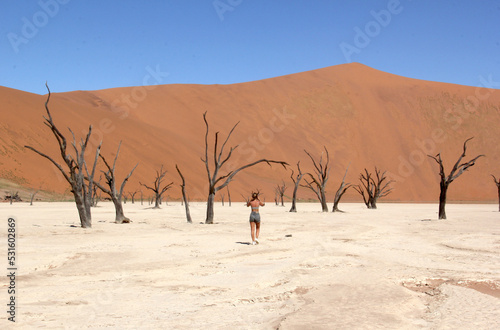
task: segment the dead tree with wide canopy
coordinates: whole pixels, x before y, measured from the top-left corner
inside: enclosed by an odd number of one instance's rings
[[[375,179],[373,176],[365,167],[365,174],[361,173],[359,179],[362,184],[353,187],[356,191],[362,195],[364,202],[368,209],[377,209],[377,203],[378,199],[386,196],[391,193],[393,189],[388,186],[394,181],[388,179],[386,175],[386,171],[383,172],[375,166]]]
[[[329,155],[328,150],[324,147],[326,154],[326,162],[327,163],[323,164],[323,153],[320,157],[318,163],[307,150],[304,150],[310,158],[313,163],[314,167],[314,176],[311,172],[305,174],[310,177],[310,181],[305,180],[306,184],[302,186],[310,189],[316,194],[321,204],[322,208],[322,212],[328,212],[328,208],[326,198],[326,185],[328,181],[329,177],[330,168],[329,167]]]
[[[492,176],[497,187],[498,193],[499,210],[500,213],[500,177],[498,180],[494,175],[490,175]]]
[[[239,122],[234,125],[218,151],[218,138],[219,132],[215,132],[215,138],[213,154],[213,170],[210,169],[209,161],[209,146],[208,142],[209,126],[206,116],[207,112],[204,112],[203,117],[206,126],[205,143],[205,153],[204,158],[201,158],[205,165],[208,179],[209,188],[207,201],[206,224],[213,224],[214,216],[214,208],[215,194],[220,190],[227,186],[235,176],[237,174],[241,171],[260,163],[266,163],[270,165],[274,163],[280,164],[286,168],[287,163],[283,161],[277,161],[265,159],[261,159],[232,170],[223,175],[221,174],[223,166],[225,165],[232,155],[233,151],[237,149],[238,145],[231,147],[226,155],[224,155],[224,149],[228,141]]]
[[[338,189],[336,192],[332,209],[332,212],[343,212],[338,208],[338,204],[339,204],[342,197],[349,188],[353,185],[349,183],[345,183],[345,179],[348,171],[349,166],[348,166],[345,172],[344,176]]]
[[[73,194],[79,215],[81,227],[86,228],[92,227],[91,207],[92,202],[90,197],[93,192],[92,187],[88,187],[85,182],[85,153],[87,149],[92,131],[92,126],[90,125],[85,138],[81,140],[78,146],[77,145],[75,136],[69,127],[68,128],[73,138],[71,144],[74,151],[74,155],[68,151],[68,142],[66,138],[56,126],[54,122],[48,106],[50,99],[51,93],[47,84],[48,95],[44,106],[48,117],[43,116],[45,120],[44,124],[50,128],[58,144],[61,157],[67,169],[66,171],[61,164],[57,162],[50,156],[30,146],[24,146],[50,161],[62,174],[65,179],[71,186],[71,193]],[[99,146],[96,151],[97,156],[99,153]],[[87,177],[90,175],[87,172]]]
[[[117,189],[117,181],[115,172],[116,168],[116,164],[120,150],[121,146],[121,140],[120,142],[112,166],[110,166],[103,155],[99,154],[100,157],[103,161],[108,171],[102,171],[105,177],[107,188],[99,182],[93,182],[97,187],[111,198],[115,208],[115,223],[129,223],[130,219],[124,216],[122,201],[123,194],[125,186],[128,180],[132,175],[134,171],[137,168],[138,162],[134,167],[127,175],[121,183],[119,191]]]
[[[475,165],[476,160],[484,155],[479,155],[467,162],[461,163],[463,158],[466,156],[467,142],[474,138],[472,137],[465,140],[463,147],[463,151],[451,170],[449,175],[446,176],[443,163],[440,152],[435,156],[427,155],[431,158],[435,160],[438,164],[440,169],[439,173],[440,177],[440,187],[439,206],[438,219],[447,219],[445,210],[447,194],[448,189],[450,184],[461,175],[469,168]]]
[[[289,212],[297,212],[296,208],[297,192],[299,186],[302,179],[304,175],[301,170],[300,167],[300,160],[297,164],[297,170],[298,170],[297,174],[295,174],[293,168],[291,174],[291,178],[294,184],[294,188],[292,198],[292,204],[291,208]]]
[[[173,182],[170,183],[162,187],[162,182],[167,172],[163,170],[163,164],[158,172],[157,170],[156,172],[156,176],[152,187],[149,186],[140,182],[139,183],[146,188],[153,191],[155,194],[154,198],[155,204],[156,205],[152,208],[160,208],[161,200],[163,194],[169,189],[170,189],[173,184]]]

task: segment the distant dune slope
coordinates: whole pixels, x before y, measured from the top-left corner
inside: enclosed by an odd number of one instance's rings
[[[259,81],[229,85],[163,85],[61,93],[53,93],[49,106],[56,124],[70,139],[69,126],[80,140],[89,126],[93,124],[92,153],[99,141],[103,140],[102,154],[111,161],[119,142],[123,140],[118,165],[120,179],[139,161],[139,165],[127,186],[127,191],[140,190],[139,182],[152,183],[157,168],[163,164],[168,171],[166,180],[177,183],[167,194],[174,198],[180,197],[179,178],[175,170],[175,164],[179,165],[187,180],[187,188],[191,199],[205,199],[207,178],[203,162],[205,127],[202,116],[206,110],[210,126],[210,151],[213,147],[213,133],[219,131],[219,147],[235,123],[240,122],[226,148],[238,145],[228,165],[234,168],[262,158],[287,161],[295,170],[298,160],[304,172],[312,171],[312,165],[303,149],[319,157],[325,145],[330,153],[331,167],[328,195],[331,200],[348,164],[347,182],[358,184],[358,175],[365,167],[373,171],[374,166],[387,171],[394,180],[394,191],[385,200],[400,201],[435,201],[439,194],[438,165],[426,155],[441,152],[448,173],[460,154],[465,139],[474,136],[468,145],[467,159],[480,154],[486,154],[471,169],[450,186],[449,200],[485,201],[496,200],[496,189],[490,174],[500,175],[499,127],[500,123],[500,90],[496,90],[410,79],[382,72],[357,63],[352,63]],[[30,145],[59,159],[58,148],[48,127],[43,124],[45,97],[0,86],[2,104],[0,130],[0,177],[27,186],[62,192],[67,191],[67,184],[48,161],[22,147]],[[236,201],[256,188],[263,191],[268,202],[274,200],[274,189],[283,179],[289,187],[285,195],[292,194],[290,171],[278,166],[259,165],[237,175],[230,187],[231,198]],[[352,189],[346,196],[346,200],[360,200],[360,196]],[[309,198],[313,195],[302,187],[298,197]]]

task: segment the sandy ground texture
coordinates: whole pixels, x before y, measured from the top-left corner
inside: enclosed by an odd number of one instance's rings
[[[248,220],[249,210],[240,202],[227,206],[216,205],[216,225],[203,225],[205,203],[192,203],[191,210],[195,224],[186,224],[183,206],[171,202],[158,210],[136,202],[125,204],[125,213],[134,221],[129,224],[114,224],[113,204],[103,203],[93,210],[93,229],[81,229],[74,203],[0,204],[2,247],[0,251],[1,268],[7,275],[7,219],[11,216],[16,219],[16,325],[8,321],[6,312],[2,312],[0,328],[34,329],[38,328],[63,329],[107,328],[118,329],[500,329],[500,213],[497,205],[447,205],[448,220],[437,221],[437,204],[379,204],[378,210],[368,210],[361,204],[341,204],[344,213],[321,213],[319,204],[299,204],[297,213],[288,213],[289,206],[266,205],[261,211],[263,222],[259,246],[251,246]],[[1,276],[1,301],[4,311],[8,302],[9,278]]]

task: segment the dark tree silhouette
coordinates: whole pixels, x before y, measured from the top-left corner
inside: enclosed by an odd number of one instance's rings
[[[5,196],[5,200],[9,200],[9,204],[12,205],[14,201],[19,202],[23,201],[22,200],[21,197],[20,197],[18,192],[11,191],[8,195]]]
[[[137,191],[131,192],[129,192],[129,195],[131,199],[131,203],[134,204],[135,202],[135,195],[140,191],[135,190]]]
[[[311,160],[313,162],[315,175],[311,173],[305,173],[310,177],[311,181],[306,181],[306,185],[301,185],[310,189],[317,195],[322,207],[322,212],[328,212],[328,208],[326,198],[326,185],[328,181],[329,177],[330,168],[329,167],[329,155],[328,150],[324,147],[326,154],[326,162],[327,163],[323,164],[323,153],[317,163],[308,151],[304,150]]]
[[[224,149],[231,135],[239,122],[234,125],[219,150],[218,149],[218,136],[219,132],[215,132],[215,138],[213,154],[213,158],[214,166],[212,172],[209,165],[208,149],[209,149],[208,145],[209,125],[205,115],[208,113],[204,112],[203,117],[206,126],[205,143],[205,153],[204,158],[201,158],[205,165],[208,179],[209,187],[207,202],[206,224],[213,224],[214,216],[214,206],[215,194],[220,190],[227,186],[235,176],[236,174],[245,169],[261,163],[266,163],[270,165],[274,163],[280,164],[286,168],[287,163],[282,161],[278,161],[263,159],[261,159],[243,166],[235,170],[229,171],[226,175],[221,175],[222,168],[231,157],[233,152],[238,146],[232,147],[230,149],[226,156],[224,156]]]
[[[292,168],[291,178],[294,183],[294,187],[292,199],[292,206],[289,212],[297,212],[296,208],[297,192],[299,186],[302,179],[304,175],[302,172],[300,168],[300,160],[297,164],[297,169],[298,171],[296,175],[295,174],[293,169]]]
[[[435,156],[427,155],[431,158],[435,160],[438,164],[440,169],[439,173],[440,177],[440,189],[439,206],[438,219],[446,219],[446,214],[445,210],[446,202],[446,197],[449,186],[452,182],[466,171],[470,167],[474,166],[477,159],[485,155],[480,155],[467,162],[461,163],[462,160],[466,155],[467,142],[474,138],[472,137],[465,141],[463,147],[463,151],[453,167],[449,175],[446,175],[440,153]]]
[[[93,192],[91,196],[91,206],[93,207],[97,207],[98,202],[101,200],[101,191],[102,190],[98,189],[97,185],[93,184]],[[100,176],[98,182],[99,183],[101,182],[102,176]]]
[[[353,186],[351,185],[353,184],[345,183],[345,179],[348,171],[349,165],[345,173],[341,183],[335,195],[333,207],[332,208],[332,212],[342,212],[338,207],[338,205],[342,197],[349,188]]]
[[[189,205],[185,190],[185,179],[181,172],[179,168],[176,163],[176,168],[179,175],[182,181],[181,187],[182,197],[183,202],[185,206],[185,209],[187,221],[188,223],[192,223],[191,215],[190,214]]]
[[[499,210],[500,213],[500,177],[498,180],[494,175],[490,175],[492,176],[497,187],[498,193]]]
[[[48,117],[43,116],[45,120],[44,124],[50,128],[59,146],[61,156],[67,168],[67,173],[62,166],[51,157],[44,153],[30,146],[24,146],[50,161],[62,174],[66,181],[70,184],[72,193],[77,207],[82,228],[88,228],[92,227],[91,207],[91,199],[88,197],[92,194],[92,190],[88,193],[88,187],[85,183],[84,162],[85,156],[85,152],[87,148],[92,131],[92,127],[90,124],[86,137],[80,141],[79,145],[77,146],[75,137],[72,131],[68,128],[73,137],[72,145],[75,153],[74,156],[67,151],[68,143],[66,137],[59,131],[54,122],[48,106],[51,94],[50,90],[47,84],[48,95],[45,104],[46,113]],[[99,147],[95,153],[99,154]]]
[[[288,187],[286,187],[286,183],[283,181],[282,180],[282,184],[277,184],[276,188],[277,197],[278,197],[282,207],[283,205],[284,207],[284,196],[285,192]]]
[[[116,164],[120,150],[121,146],[121,141],[120,141],[113,163],[112,168],[108,163],[105,158],[102,154],[99,155],[103,161],[108,171],[103,171],[105,178],[107,187],[103,186],[98,182],[93,182],[96,186],[110,197],[114,205],[115,209],[115,223],[129,223],[130,219],[124,216],[122,201],[123,193],[125,186],[128,180],[131,176],[138,165],[138,162],[123,180],[120,186],[119,191],[117,189],[117,181],[115,172],[116,168]]]
[[[163,170],[163,164],[160,169],[160,171],[156,171],[156,177],[155,179],[152,187],[146,185],[140,182],[139,183],[146,188],[153,191],[155,194],[154,198],[155,204],[154,208],[160,208],[161,200],[163,194],[169,189],[170,189],[173,184],[173,182],[169,183],[169,184],[162,187],[162,182],[167,172]]]
[[[231,197],[230,193],[229,186],[226,186],[228,197],[228,204],[230,208],[231,206]]]
[[[392,192],[392,188],[389,188],[389,184],[393,182],[393,180],[387,180],[386,172],[381,173],[381,171],[375,167],[375,179],[369,171],[365,168],[365,174],[361,173],[359,179],[362,185],[352,186],[356,191],[362,195],[365,205],[370,209],[377,209],[377,203],[378,199],[386,196]]]
[[[41,190],[41,186],[37,189],[33,189],[30,194],[30,206],[34,205],[33,204],[33,202],[37,193]]]

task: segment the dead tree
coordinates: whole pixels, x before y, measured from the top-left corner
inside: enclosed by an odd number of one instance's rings
[[[90,207],[93,207],[97,205],[96,201],[95,200],[95,196],[97,195],[96,186],[94,183],[94,178],[98,161],[99,156],[102,145],[102,140],[97,148],[92,168],[90,172],[87,166],[85,159],[83,159],[83,163],[86,174],[85,178],[87,183],[87,187],[86,192],[87,196],[86,199],[90,201]]]
[[[228,204],[230,208],[231,206],[231,198],[229,188],[229,186],[226,186],[228,197]]]
[[[129,193],[131,199],[131,203],[134,204],[135,202],[135,196],[138,192],[137,190],[133,192],[129,192]]]
[[[125,186],[128,180],[131,176],[138,165],[138,162],[131,171],[127,175],[121,183],[119,191],[117,189],[116,175],[115,172],[116,168],[116,164],[120,150],[121,146],[121,141],[120,141],[112,166],[109,165],[105,158],[101,153],[99,156],[103,161],[108,171],[102,171],[105,177],[107,187],[103,186],[98,182],[93,182],[97,187],[111,198],[115,208],[115,223],[129,223],[130,219],[124,216],[122,201],[123,193]]]
[[[34,205],[33,204],[33,202],[37,193],[38,193],[40,189],[36,190],[35,190],[30,193],[30,206]]]
[[[9,193],[5,196],[5,200],[9,200],[9,204],[12,205],[14,201],[18,202],[22,202],[22,201],[21,197],[20,197],[18,192],[13,192],[13,191]]]
[[[353,184],[345,183],[345,179],[348,171],[349,166],[348,166],[345,173],[341,183],[335,195],[334,202],[332,209],[332,212],[342,212],[338,207],[338,205],[342,197],[349,188],[353,186],[351,185]]]
[[[41,184],[40,187],[37,189],[33,189],[30,194],[30,206],[32,206],[35,199],[36,194],[41,190]]]
[[[209,188],[207,203],[206,224],[212,224],[214,217],[214,201],[216,192],[225,187],[229,184],[236,174],[245,169],[264,162],[268,164],[275,163],[280,164],[286,168],[287,163],[283,161],[278,161],[263,159],[261,159],[243,166],[231,171],[224,175],[220,174],[222,168],[230,158],[233,152],[238,146],[231,147],[227,155],[223,158],[225,146],[238,123],[234,125],[220,149],[218,151],[218,136],[219,132],[215,132],[215,138],[213,154],[213,158],[214,166],[213,171],[210,170],[208,152],[208,143],[209,125],[206,116],[206,112],[204,112],[203,117],[206,126],[205,143],[205,153],[204,158],[200,158],[205,164],[208,178]]]
[[[500,177],[498,180],[494,175],[490,175],[492,176],[497,187],[498,193],[499,210],[500,213]]]
[[[387,181],[386,172],[381,173],[381,171],[375,167],[375,179],[372,175],[365,167],[365,174],[361,173],[359,179],[362,184],[353,187],[356,191],[362,195],[364,202],[368,209],[377,209],[377,203],[378,199],[386,196],[393,191],[388,185],[394,181],[392,180]]]
[[[296,208],[297,192],[299,186],[302,179],[304,175],[301,171],[300,166],[300,160],[297,164],[298,173],[294,176],[294,172],[292,168],[291,178],[294,183],[294,188],[292,200],[292,206],[289,212],[297,212]]]
[[[58,163],[51,157],[30,146],[24,146],[50,161],[62,174],[66,181],[70,184],[72,193],[77,207],[82,228],[89,228],[93,225],[90,211],[91,203],[85,182],[84,163],[85,152],[92,132],[92,126],[90,125],[85,139],[82,139],[78,147],[73,132],[69,129],[73,137],[72,145],[75,153],[75,155],[70,154],[67,149],[68,145],[66,137],[59,131],[54,122],[48,107],[51,94],[50,90],[47,84],[48,96],[45,105],[46,112],[48,117],[43,116],[45,120],[44,124],[50,128],[59,146],[61,156],[67,168],[67,173],[63,168],[63,166]]]
[[[91,198],[91,206],[93,207],[97,207],[98,202],[101,200],[101,191],[94,183],[93,188],[93,192]],[[100,183],[102,176],[100,176],[98,182]]]
[[[183,202],[185,206],[185,209],[187,221],[188,223],[192,223],[192,221],[190,213],[188,200],[186,196],[185,187],[185,179],[177,165],[176,163],[176,168],[178,173],[181,178],[182,182],[181,186],[182,198]]]
[[[286,187],[286,185],[284,181],[283,180],[281,186],[279,183],[276,187],[276,191],[282,206],[284,207],[284,196],[285,192],[288,187]]]
[[[169,184],[162,187],[162,182],[167,172],[163,170],[163,164],[160,169],[160,171],[156,171],[156,177],[155,179],[152,187],[146,185],[140,182],[139,183],[146,188],[153,191],[155,195],[154,198],[155,205],[154,208],[160,208],[160,207],[162,196],[168,189],[170,189],[173,184],[173,182],[169,183]]]
[[[326,162],[327,163],[323,164],[323,153],[317,163],[308,151],[304,150],[313,163],[315,176],[311,172],[305,174],[310,177],[310,181],[305,180],[307,184],[301,186],[311,189],[317,196],[321,204],[322,208],[322,212],[328,212],[328,208],[326,198],[326,185],[328,181],[329,177],[330,168],[329,167],[329,155],[328,150],[324,147],[326,154]]]
[[[463,151],[453,167],[449,175],[446,175],[440,153],[435,156],[427,155],[431,158],[435,160],[438,164],[440,169],[439,173],[440,177],[440,187],[439,206],[438,219],[446,219],[446,214],[445,209],[447,192],[449,185],[465,171],[470,167],[474,166],[477,159],[485,155],[480,155],[467,162],[461,163],[462,159],[466,156],[466,152],[467,142],[474,138],[472,137],[465,140],[463,147]]]

